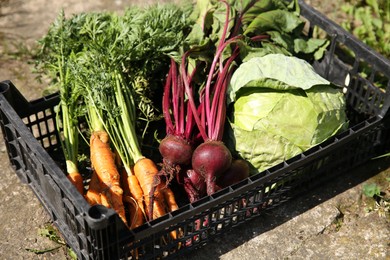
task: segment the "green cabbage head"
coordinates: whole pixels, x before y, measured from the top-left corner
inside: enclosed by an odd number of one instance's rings
[[[234,108],[231,123],[232,132],[230,134],[234,148],[238,155],[250,162],[255,170],[260,172],[303,152],[308,149],[324,141],[333,135],[346,129],[348,125],[345,109],[345,97],[339,88],[317,74],[309,63],[301,59],[291,56],[286,56],[282,54],[269,54],[265,56],[253,58],[241,64],[233,74],[228,91],[228,103]]]

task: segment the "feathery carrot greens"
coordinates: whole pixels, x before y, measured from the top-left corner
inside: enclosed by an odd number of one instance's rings
[[[83,97],[82,102],[76,102],[81,113],[75,117],[71,114],[73,106],[65,102],[60,119],[64,126],[72,126],[73,133],[64,132],[64,149],[66,156],[74,159],[79,143],[70,138],[79,138],[80,133],[75,130],[84,119],[88,128],[83,133],[84,140],[89,140],[91,165],[93,170],[93,192],[86,192],[86,199],[92,203],[100,203],[116,210],[124,222],[133,227],[127,220],[134,220],[124,209],[125,203],[129,198],[123,196],[134,196],[131,185],[143,190],[143,197],[131,199],[138,204],[150,201],[156,205],[138,205],[148,219],[161,216],[177,206],[165,203],[164,195],[169,187],[162,186],[154,194],[145,188],[155,184],[154,176],[158,171],[152,160],[145,158],[141,151],[142,142],[147,134],[151,123],[162,120],[160,97],[162,90],[161,86],[165,75],[168,71],[166,64],[175,53],[179,51],[183,40],[190,30],[189,7],[169,4],[144,7],[131,7],[121,15],[109,12],[80,13],[66,19],[63,11],[50,28],[46,36],[41,39],[41,52],[38,56],[37,69],[52,80],[53,89],[67,92]],[[123,167],[128,175],[129,192],[123,190],[120,178]],[[142,171],[133,170],[138,162],[147,162],[148,167],[139,167]],[[58,61],[63,63],[61,68],[56,66]],[[151,176],[145,185],[145,176]],[[158,214],[153,214],[154,209],[160,210]],[[152,202],[151,197],[161,198]],[[169,198],[168,203],[176,203]],[[72,149],[67,147],[73,144]],[[159,195],[160,189],[164,192]]]

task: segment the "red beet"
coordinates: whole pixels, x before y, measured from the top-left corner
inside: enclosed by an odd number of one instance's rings
[[[210,140],[203,143],[197,147],[194,151],[192,158],[192,166],[195,171],[205,178],[206,181],[207,193],[209,195],[213,194],[216,190],[216,179],[220,176],[226,171],[230,168],[232,161],[232,156],[229,150],[222,141],[218,141]]]
[[[206,184],[205,180],[202,176],[191,169],[190,169],[186,171],[186,176],[184,179],[184,188],[186,192],[191,203],[196,201],[203,197],[206,193]]]
[[[248,177],[249,175],[250,169],[248,164],[245,160],[239,159],[235,159],[237,160],[233,160],[233,161],[230,168],[221,176],[217,179],[217,183],[220,187],[224,188],[231,185],[236,183]]]
[[[228,1],[221,1],[226,5],[225,22],[221,30],[220,38],[216,48],[214,56],[211,63],[203,63],[202,59],[198,60],[194,63],[187,60],[189,58],[194,59],[193,54],[195,53],[191,49],[185,52],[182,56],[179,70],[180,80],[174,82],[183,87],[186,95],[187,112],[192,110],[189,118],[191,123],[195,123],[197,127],[195,135],[201,138],[204,143],[200,144],[194,151],[192,158],[192,169],[203,177],[206,182],[207,195],[213,194],[218,188],[216,184],[216,179],[228,169],[232,162],[232,156],[229,150],[222,141],[226,117],[226,105],[227,89],[233,72],[235,68],[235,61],[240,52],[239,44],[234,44],[243,37],[237,34],[236,30],[231,31],[231,10]],[[177,75],[174,69],[173,73],[169,74],[168,80],[173,82]],[[229,48],[230,55],[226,58],[225,54],[225,48]],[[172,122],[166,120],[169,125],[168,129],[172,128]],[[195,87],[201,86],[196,96]],[[206,80],[202,82],[197,81],[202,77]],[[170,100],[166,96],[164,104]],[[208,31],[204,31],[206,36]],[[173,62],[171,66],[176,66]]]
[[[159,146],[159,150],[161,155],[162,155],[163,159],[162,167],[160,172],[160,176],[165,176],[167,179],[168,184],[175,176],[180,180],[180,174],[181,170],[191,163],[192,154],[193,152],[193,148],[191,144],[179,136],[173,135],[167,135],[161,142]]]
[[[195,124],[193,120],[192,111],[188,106],[185,96],[183,81],[177,70],[177,63],[171,58],[171,64],[166,82],[164,88],[162,107],[166,126],[166,137],[161,142],[159,146],[159,151],[163,159],[162,168],[160,172],[160,176],[164,176],[168,178],[168,183],[172,180],[175,175],[181,184],[182,182],[182,171],[190,164],[193,150],[192,141]]]
[[[172,165],[187,165],[191,163],[191,159],[193,151],[192,145],[188,142],[178,136],[172,135],[168,135],[160,142],[159,149],[160,153],[166,162]]]
[[[199,174],[193,170],[191,169],[190,169],[186,171],[187,177],[196,190],[201,191],[199,192],[205,191],[206,186],[205,179]]]

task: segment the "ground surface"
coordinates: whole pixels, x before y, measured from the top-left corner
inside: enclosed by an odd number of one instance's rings
[[[385,192],[390,192],[388,184],[384,179],[390,176],[390,159],[386,159],[371,161],[319,188],[278,208],[211,242],[205,247],[190,254],[190,259],[337,259],[390,259],[389,249],[390,245],[390,228],[388,216],[382,216],[371,200],[362,194],[362,186],[367,183],[379,183]],[[0,1],[0,80],[11,80],[29,100],[41,97],[44,85],[35,81],[28,59],[28,48],[45,32],[62,7],[68,13],[92,10],[120,10],[127,4],[144,4],[151,1],[122,1],[96,0],[85,1],[67,0],[63,1],[35,0],[24,1],[20,0]],[[66,247],[52,241],[39,233],[49,224],[51,220],[29,187],[22,184],[10,166],[3,141],[0,140],[0,259],[69,259],[70,257]],[[321,1],[313,0],[308,2],[335,20],[343,18],[339,11],[339,1]],[[53,249],[50,253],[47,249]]]

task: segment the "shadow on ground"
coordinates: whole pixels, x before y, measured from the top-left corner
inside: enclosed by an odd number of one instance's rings
[[[280,228],[283,224],[296,218],[322,204],[351,189],[355,189],[359,196],[362,196],[361,187],[362,184],[378,177],[383,179],[383,174],[388,175],[387,169],[390,167],[390,158],[385,157],[380,159],[371,160],[346,172],[340,174],[336,177],[312,189],[308,192],[297,196],[289,201],[273,209],[267,211],[250,221],[244,224],[225,231],[220,237],[215,238],[208,242],[206,246],[198,248],[194,251],[185,254],[182,259],[216,259],[229,252],[233,251],[244,244],[262,234],[266,235],[266,233],[276,228]],[[335,207],[338,212],[342,206],[336,203]],[[267,256],[261,256],[260,259],[267,259]],[[275,244],[283,241],[274,241]],[[307,223],[310,225],[315,225],[315,223]],[[338,213],[335,217],[341,217]],[[325,232],[322,229],[320,233]]]

